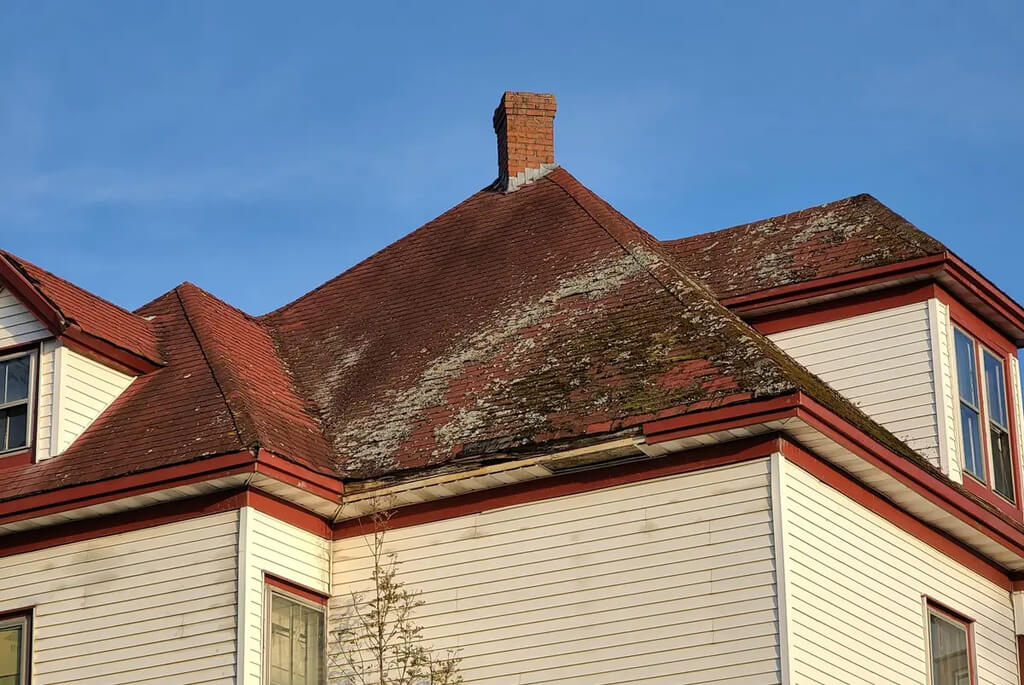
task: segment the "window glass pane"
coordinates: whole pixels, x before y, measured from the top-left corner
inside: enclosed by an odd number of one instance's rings
[[[28,399],[30,361],[29,356],[25,356],[9,360],[3,363],[6,368],[6,377],[5,392],[3,401],[7,402]]]
[[[19,625],[0,629],[0,684],[7,683],[19,684],[21,672],[22,627]]]
[[[964,464],[965,470],[980,480],[985,480],[981,443],[980,422],[978,412],[962,402],[960,406],[961,414],[961,425],[964,448]]]
[[[20,405],[0,411],[0,450],[7,450],[25,446],[27,442],[27,405]]]
[[[987,407],[990,420],[1008,429],[1004,368],[1002,363],[998,358],[985,351],[984,356],[984,365]]]
[[[978,406],[977,379],[974,342],[971,338],[956,328],[954,334],[959,392],[961,400],[977,408]]]
[[[993,473],[993,487],[995,491],[1010,501],[1014,501],[1015,497],[1013,480],[1012,457],[1010,450],[1009,433],[994,425],[990,429],[990,436],[992,451]]]
[[[323,685],[326,681],[323,665],[325,645],[323,611],[272,593],[271,626],[271,642],[269,654],[269,665],[270,685]]]
[[[945,619],[931,612],[929,625],[932,678],[932,685],[958,685],[969,683],[970,673],[967,632],[964,626]]]

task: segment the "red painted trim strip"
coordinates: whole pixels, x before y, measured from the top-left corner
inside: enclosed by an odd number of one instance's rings
[[[930,473],[920,466],[899,455],[891,452],[837,415],[805,396],[801,396],[801,405],[796,414],[805,422],[951,514],[981,533],[989,537],[1016,554],[1024,557],[1024,532],[1001,517],[983,507],[944,479]]]
[[[906,261],[886,266],[864,269],[835,276],[811,280],[800,283],[772,288],[743,295],[721,299],[722,304],[739,312],[747,311],[825,295],[904,277],[937,271],[946,262],[946,255],[940,254]]]
[[[0,254],[0,278],[33,314],[42,321],[53,335],[58,336],[63,332],[66,325],[64,318],[56,306],[40,293],[34,284],[29,281],[19,268],[12,264],[5,255]]]
[[[136,356],[97,338],[90,336],[79,329],[74,332],[78,325],[72,325],[58,338],[66,347],[90,359],[127,375],[138,376],[161,368],[160,366]]]
[[[245,504],[245,491],[234,490],[167,503],[92,519],[77,521],[45,528],[10,534],[0,538],[0,557],[4,557],[75,542],[97,538],[119,533],[128,532],[239,508]]]
[[[781,438],[781,452],[790,461],[805,471],[862,506],[881,516],[897,527],[948,556],[959,563],[1007,590],[1011,589],[1011,580],[1003,569],[955,539],[923,522],[898,508],[887,500],[867,488],[833,465],[786,438]]]
[[[256,490],[237,488],[207,495],[179,500],[120,513],[87,519],[8,535],[0,537],[0,557],[77,542],[203,516],[248,506],[325,539],[333,537],[330,522],[293,504]]]
[[[325,539],[332,539],[332,527],[329,521],[292,503],[283,500],[258,490],[250,489],[245,492],[244,504],[275,518]]]
[[[1020,682],[1024,684],[1024,635],[1017,635],[1017,651],[1018,667]]]
[[[849,296],[838,300],[831,300],[794,309],[750,317],[747,321],[760,332],[766,335],[877,312],[892,308],[925,301],[935,296],[936,286],[932,283],[920,284],[916,283],[863,294]]]
[[[1016,354],[1017,350],[1016,344],[1004,334],[993,327],[978,316],[945,289],[941,287],[936,287],[936,297],[949,307],[950,317],[954,323],[978,339],[986,345],[1007,356]]]
[[[319,605],[326,606],[329,600],[328,596],[314,590],[266,573],[263,578],[265,584],[288,594],[291,594],[305,600]]]
[[[466,494],[445,499],[396,509],[387,524],[389,529],[411,526],[478,513],[504,507],[574,494],[765,457],[778,450],[779,442],[776,435],[767,435],[723,444],[693,449],[667,456],[618,466],[572,473]],[[340,539],[373,533],[374,525],[370,517],[341,521],[334,526],[334,539]]]
[[[70,510],[154,491],[254,470],[252,455],[248,452],[235,452],[207,459],[126,476],[121,476],[96,482],[37,494],[0,503],[0,524]]]
[[[953,253],[946,253],[946,264],[947,270],[957,281],[985,303],[1003,316],[1019,329],[1024,329],[1024,308],[976,270]]]
[[[773,420],[793,415],[793,410],[799,403],[799,393],[792,393],[787,395],[733,405],[656,420],[643,424],[643,432],[649,445],[690,436]]]
[[[343,492],[343,485],[338,477],[321,474],[308,467],[280,457],[263,449],[259,449],[256,459],[256,471],[286,482],[330,500],[337,501]]]

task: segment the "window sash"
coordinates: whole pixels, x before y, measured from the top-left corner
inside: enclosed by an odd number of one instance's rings
[[[970,623],[943,610],[929,603],[927,607],[927,639],[930,679],[931,685],[967,685],[974,682],[974,654]]]
[[[954,340],[960,419],[959,423],[961,436],[964,472],[983,483],[993,492],[1012,504],[1016,503],[1015,457],[1010,428],[1009,409],[1011,405],[1007,394],[1006,363],[1001,357],[984,346],[958,327],[954,327]]]
[[[267,685],[326,685],[326,612],[324,606],[315,604],[279,589],[268,587],[264,607],[267,639],[263,646]]]
[[[34,417],[34,406],[36,363],[36,352],[34,349],[0,357],[0,456],[11,452],[22,451],[30,447],[33,443]],[[27,361],[26,378],[24,383],[26,396],[4,402],[11,383],[9,375],[12,363],[23,359]],[[11,444],[10,428],[12,423],[9,418],[14,411],[24,406],[24,438],[16,444]]]
[[[13,618],[0,620],[0,634],[15,638],[9,643],[5,645],[2,637],[0,639],[0,663],[0,683],[13,683],[13,685],[27,685],[29,664],[30,621],[26,615]]]

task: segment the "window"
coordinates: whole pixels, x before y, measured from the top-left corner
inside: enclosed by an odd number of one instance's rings
[[[25,448],[29,443],[31,419],[31,402],[33,370],[33,354],[23,353],[15,356],[0,357],[0,453]]]
[[[957,328],[954,332],[961,419],[961,431],[963,440],[964,460],[964,469],[981,481],[986,481],[982,452],[980,428],[980,404],[977,381],[975,341]]]
[[[265,645],[269,685],[326,685],[325,658],[325,615],[323,606],[270,586],[268,582],[268,625],[269,643]]]
[[[0,685],[27,685],[28,681],[29,628],[30,624],[28,615],[9,618],[0,618]]]
[[[927,606],[929,667],[931,675],[930,685],[973,685],[974,658],[970,622],[929,603]]]
[[[1013,461],[1010,449],[1009,424],[1007,409],[1004,366],[1001,360],[985,349],[983,356],[985,394],[989,433],[989,440],[992,456],[993,489],[1010,501],[1014,501]]]
[[[1010,425],[1007,396],[1006,362],[959,328],[954,328],[954,335],[961,431],[963,446],[964,471],[1011,503],[1017,499],[1014,478],[1014,456],[1011,448]]]

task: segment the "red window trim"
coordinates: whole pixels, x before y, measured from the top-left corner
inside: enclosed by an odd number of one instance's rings
[[[24,619],[26,623],[26,627],[24,636],[25,642],[25,649],[27,656],[25,666],[24,681],[25,685],[31,685],[32,680],[33,646],[33,639],[34,607],[27,607],[0,613],[0,622],[9,620]]]
[[[980,413],[981,446],[984,474],[983,480],[963,469],[963,483],[967,490],[1018,518],[1022,518],[1022,489],[1020,474],[1020,458],[1017,447],[1017,431],[1021,429],[1016,424],[1016,412],[1011,370],[1010,357],[1005,347],[988,344],[993,331],[986,331],[984,336],[979,335],[970,327],[963,323],[970,320],[958,311],[955,317],[951,308],[951,320],[954,326],[973,340],[974,347],[976,383]],[[994,490],[992,481],[991,464],[992,455],[989,431],[989,412],[984,379],[984,355],[987,350],[1003,364],[1003,377],[1011,459],[1011,476],[1013,480],[1014,502],[1010,502]],[[964,438],[959,409],[959,387],[955,388],[957,412],[957,434],[963,448]],[[957,364],[954,343],[952,363]]]
[[[950,622],[959,624],[964,627],[967,637],[969,677],[971,685],[976,685],[978,681],[975,636],[974,632],[975,620],[970,618],[928,595],[922,595],[926,613],[926,619],[928,614],[934,613]],[[927,621],[925,627],[926,651],[928,658],[928,672],[931,677],[931,641],[930,626]]]
[[[330,596],[285,579],[265,572],[263,578],[265,586],[280,592],[319,606],[326,607]]]
[[[5,357],[22,354],[34,354],[33,362],[35,379],[34,384],[30,390],[32,394],[30,405],[31,413],[29,424],[29,433],[26,437],[28,444],[24,449],[0,453],[0,470],[13,467],[29,465],[36,462],[36,456],[41,389],[42,343],[48,339],[38,340],[9,347],[0,350],[0,357]]]

